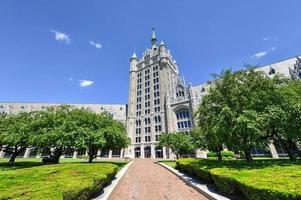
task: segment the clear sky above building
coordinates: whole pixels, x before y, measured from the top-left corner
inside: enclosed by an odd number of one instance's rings
[[[151,0],[88,0],[54,0],[48,1],[32,0],[28,1],[18,0],[2,0],[0,4],[0,74],[0,102],[47,102],[70,103],[127,103],[129,66],[129,59],[135,50],[139,58],[146,47],[150,47],[151,29],[155,26],[158,42],[163,40],[179,65],[180,73],[186,77],[186,83],[200,84],[210,80],[212,73],[218,73],[223,69],[231,67],[236,70],[242,68],[244,64],[262,65],[281,60],[301,54],[300,44],[301,38],[300,14],[301,0],[257,0],[247,1],[229,0],[225,1],[215,0]]]

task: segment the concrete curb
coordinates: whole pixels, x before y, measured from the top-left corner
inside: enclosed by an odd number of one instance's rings
[[[131,161],[128,163],[116,174],[115,179],[112,180],[110,184],[111,185],[109,185],[103,189],[103,193],[99,196],[92,199],[93,200],[104,200],[108,199],[108,198],[120,180],[126,172],[130,166],[133,162],[134,161]]]
[[[163,163],[157,161],[155,162],[168,170],[173,173],[181,179],[186,183],[208,198],[211,200],[230,200],[230,199],[217,193],[206,185],[201,183],[197,179],[190,177],[171,167]]]

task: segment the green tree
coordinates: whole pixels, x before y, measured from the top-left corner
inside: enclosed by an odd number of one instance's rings
[[[75,108],[67,105],[58,106],[50,107],[45,111],[40,112],[40,123],[39,121],[40,126],[39,133],[35,136],[34,141],[35,145],[40,148],[47,148],[51,149],[49,158],[42,160],[45,162],[58,163],[61,156],[65,154],[68,149],[75,146],[76,136],[76,131],[78,128],[74,122],[72,116],[72,112],[74,112]]]
[[[277,101],[276,101],[265,109],[263,121],[265,125],[266,130],[273,140],[278,143],[282,145],[287,152],[291,160],[296,160],[296,143],[301,141],[301,136],[301,80],[288,80],[283,84],[279,86],[274,94],[277,98]]]
[[[78,127],[77,132],[77,136],[76,147],[82,149],[88,149],[89,160],[90,164],[97,156],[97,151],[100,149],[106,149],[125,148],[130,144],[123,125],[112,118],[112,116],[106,113],[97,114],[88,110],[81,110],[77,110],[74,116],[74,120]]]
[[[5,150],[3,151],[11,154],[8,164],[13,165],[17,156],[21,153],[27,149],[25,148],[32,146],[33,142],[33,138],[37,131],[38,126],[37,122],[39,117],[39,112],[23,112],[13,115],[2,115],[0,122],[1,123],[0,127],[1,131],[0,136],[0,144],[8,146],[2,150]]]
[[[243,70],[233,73],[229,70],[224,71],[220,75],[216,76],[208,95],[205,96],[196,114],[198,123],[206,137],[208,148],[214,151],[219,155],[223,145],[230,146],[235,146],[245,154],[247,161],[252,161],[251,148],[262,143],[266,143],[267,138],[269,137],[264,130],[262,120],[262,115],[265,108],[277,100],[273,94],[277,88],[275,83],[279,80],[277,76],[271,79],[266,77],[263,72],[257,71],[253,68],[248,66],[246,70]]]
[[[177,160],[181,155],[181,151],[189,151],[193,150],[193,147],[190,135],[186,133],[182,132],[173,132],[171,133],[166,133],[161,135],[159,143],[159,146],[164,147],[170,148],[176,156]]]

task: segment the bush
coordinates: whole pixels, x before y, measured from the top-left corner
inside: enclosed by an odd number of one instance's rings
[[[230,151],[222,151],[221,153],[223,158],[234,158],[234,152]]]
[[[253,161],[253,163],[248,163],[245,161],[230,160],[222,161],[199,159],[180,159],[176,161],[177,168],[190,174],[195,175],[199,178],[213,183],[220,191],[231,194],[238,194],[243,195],[244,198],[252,200],[301,200],[301,182],[299,181],[301,178],[301,161],[293,162],[286,160],[261,160]]]
[[[207,153],[207,157],[217,157],[216,153],[211,151]]]
[[[227,159],[234,158],[235,154],[234,156],[234,152],[230,151],[222,151],[221,153],[223,158],[229,158]],[[212,158],[218,157],[217,156],[215,152],[211,152],[211,151],[207,153],[207,157]]]

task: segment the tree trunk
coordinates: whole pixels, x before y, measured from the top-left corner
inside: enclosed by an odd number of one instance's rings
[[[222,156],[221,151],[216,151],[216,154],[219,161],[222,161]]]
[[[16,158],[22,151],[26,149],[26,147],[20,147],[20,149],[17,148],[19,147],[15,147],[14,151],[13,151],[9,161],[8,164],[10,166],[12,166],[14,163]]]
[[[253,159],[251,153],[251,147],[248,148],[244,150],[245,157],[247,162],[251,162]]]
[[[222,145],[219,145],[216,149],[216,154],[218,158],[219,161],[222,161],[222,153],[221,152],[223,149]]]
[[[296,156],[294,146],[295,148],[295,143],[291,140],[287,140],[285,146],[285,148],[288,153],[290,160],[295,161],[296,161]]]
[[[14,152],[11,156],[9,161],[8,164],[10,166],[12,166],[13,165],[18,154],[17,154]]]
[[[63,155],[63,151],[61,147],[59,147],[55,149],[53,155],[49,157],[52,157],[53,159],[53,164],[58,164],[59,162],[60,157]]]
[[[87,162],[92,163],[94,157],[92,156],[94,155],[89,155],[89,161]]]

